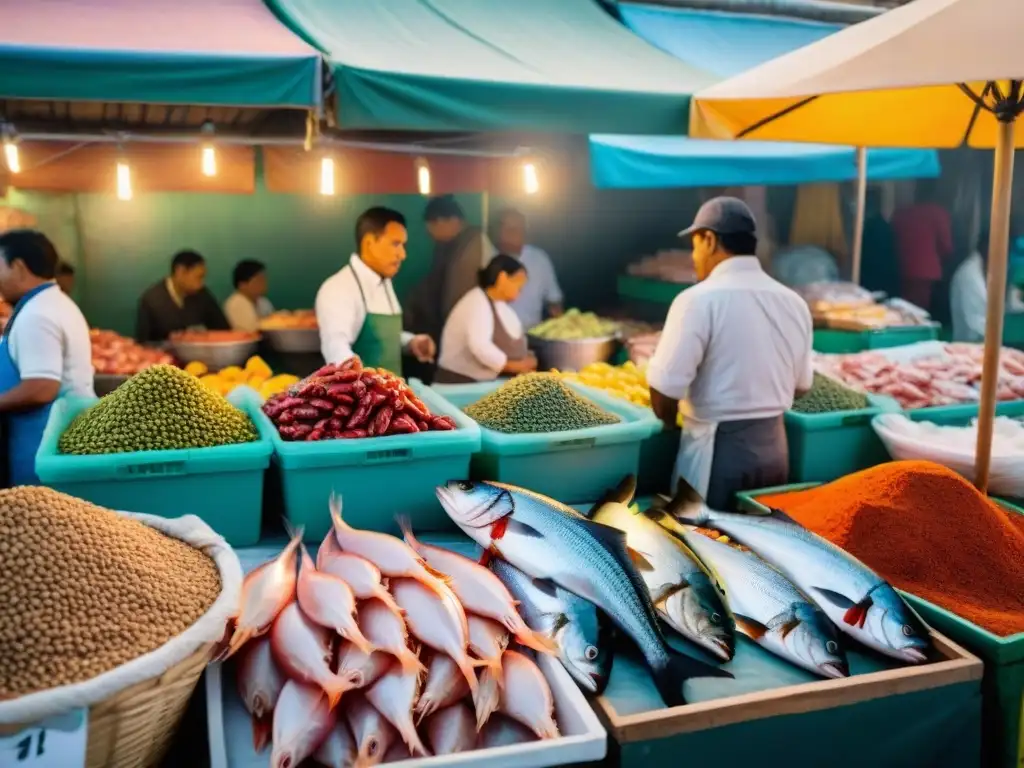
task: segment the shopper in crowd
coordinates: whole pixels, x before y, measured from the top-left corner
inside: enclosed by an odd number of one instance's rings
[[[524,326],[510,305],[518,298],[531,279],[525,266],[519,259],[507,254],[497,254],[478,275],[479,285],[465,294],[454,307],[446,322],[441,340],[441,349],[435,381],[439,383],[463,383],[479,381],[492,381],[503,375],[509,376],[537,370],[537,360],[528,350]]]
[[[415,359],[425,363],[433,362],[436,351],[435,338],[424,334],[416,335],[403,331],[402,311],[391,282],[406,259],[407,227],[402,213],[383,207],[373,207],[361,214],[355,225],[356,250],[342,269],[327,279],[317,293],[315,309],[320,331],[322,355],[328,363],[342,362],[356,353],[368,367],[381,367],[401,375],[403,348]]]
[[[953,341],[979,343],[984,342],[987,317],[988,296],[987,285],[987,264],[989,252],[989,235],[986,229],[979,236],[976,248],[957,268],[950,283],[950,294],[952,333]],[[1020,290],[1014,286],[1009,286],[1007,291],[1006,312],[1024,312],[1024,302],[1021,298]]]
[[[71,296],[74,290],[75,282],[75,270],[73,266],[64,260],[60,260],[55,271],[55,280],[60,289],[67,295]]]
[[[883,215],[881,191],[876,188],[869,188],[866,195],[865,214],[863,229],[861,267],[861,285],[868,290],[883,293],[890,297],[900,296],[900,268],[897,256],[895,235],[892,227]]]
[[[942,279],[944,265],[954,253],[951,218],[949,212],[939,203],[937,183],[930,180],[919,183],[919,201],[897,211],[891,222],[895,233],[902,277],[902,295],[904,299],[927,311],[931,310],[935,289]]]
[[[0,416],[4,423],[4,437],[6,486],[36,484],[35,459],[52,403],[60,395],[94,396],[89,327],[79,308],[54,282],[59,257],[51,241],[42,233],[32,230],[16,230],[0,235],[0,295],[14,307],[0,340]]]
[[[246,259],[238,262],[233,271],[234,293],[224,302],[223,311],[232,329],[241,331],[254,332],[259,330],[261,320],[273,313],[274,307],[266,296],[268,285],[266,265],[259,261]]]
[[[527,242],[527,220],[522,212],[511,208],[500,211],[495,220],[493,242],[500,252],[514,256],[522,262],[529,275],[529,280],[511,306],[526,329],[532,328],[548,317],[557,317],[563,313],[563,296],[550,256],[542,249]]]
[[[647,371],[653,410],[661,420],[674,429],[683,403],[683,428],[673,481],[681,477],[701,493],[711,508],[732,509],[737,491],[782,484],[788,481],[788,449],[782,414],[791,407],[795,396],[812,387],[812,322],[808,306],[798,295],[766,274],[755,255],[757,246],[755,219],[746,204],[736,198],[718,197],[701,206],[692,225],[679,235],[691,239],[698,284],[677,296],[670,308],[662,335]]]
[[[142,343],[154,343],[165,342],[174,332],[191,329],[228,330],[229,325],[215,298],[205,285],[207,269],[204,257],[193,250],[183,250],[172,258],[170,275],[145,291],[139,300],[136,328],[136,339]]]

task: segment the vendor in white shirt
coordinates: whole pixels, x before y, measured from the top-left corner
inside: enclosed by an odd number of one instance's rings
[[[480,271],[479,286],[466,293],[453,308],[443,330],[439,363],[435,381],[439,383],[464,383],[493,380],[503,375],[514,375],[537,370],[537,360],[528,350],[523,325],[510,306],[529,282],[528,272],[522,262],[508,254],[498,254]]]
[[[52,404],[60,395],[94,396],[89,327],[77,305],[54,282],[58,259],[54,246],[46,236],[34,230],[16,230],[0,235],[0,296],[14,307],[0,340],[0,415],[4,422],[6,479],[9,486],[39,484],[35,469],[35,458]]]
[[[493,236],[498,251],[515,256],[523,263],[529,275],[529,280],[515,301],[511,302],[511,306],[527,330],[539,324],[547,317],[557,317],[563,313],[563,295],[550,257],[542,248],[526,243],[527,223],[525,215],[517,210],[509,208],[499,212]]]
[[[795,396],[812,387],[812,319],[807,305],[798,295],[766,274],[755,256],[757,243],[755,219],[746,204],[735,198],[719,197],[702,205],[692,225],[679,235],[692,238],[694,263],[700,283],[675,298],[647,373],[654,412],[670,427],[674,427],[683,400],[683,430],[672,483],[684,478],[715,509],[732,509],[736,492],[788,483],[788,449],[782,414],[791,407]]]
[[[987,262],[989,246],[989,232],[983,231],[979,237],[977,248],[955,271],[950,284],[950,303],[953,341],[980,343],[984,341],[986,324],[988,295],[987,286]],[[1006,304],[1006,312],[1023,312],[1024,308],[1019,289],[1009,286]]]
[[[385,207],[373,207],[361,214],[356,223],[355,238],[358,252],[352,255],[347,265],[324,282],[317,293],[315,310],[320,332],[322,353],[327,363],[339,363],[356,354],[367,367],[378,367],[401,375],[403,347],[421,362],[432,362],[436,351],[435,341],[428,335],[414,335],[403,331],[402,311],[391,283],[406,258],[407,229],[405,220],[401,213]]]
[[[233,284],[236,291],[224,302],[223,309],[224,315],[233,330],[249,332],[259,332],[261,320],[274,312],[274,307],[266,297],[268,286],[266,267],[262,262],[247,259],[238,262],[233,271]]]

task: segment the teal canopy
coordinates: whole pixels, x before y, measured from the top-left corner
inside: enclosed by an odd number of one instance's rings
[[[0,3],[0,99],[211,106],[250,108],[315,108],[321,103],[321,58],[318,52],[282,25],[260,0],[16,0]]]
[[[341,128],[443,131],[606,132],[644,134],[680,134],[686,131],[690,95],[716,78],[649,45],[614,20],[593,0],[267,0],[284,22],[327,55],[333,75]]]

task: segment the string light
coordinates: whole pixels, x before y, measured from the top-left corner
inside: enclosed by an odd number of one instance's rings
[[[425,158],[420,158],[416,161],[417,173],[417,178],[418,188],[421,195],[428,196],[431,194],[431,176],[429,166]]]
[[[117,196],[120,201],[130,201],[133,196],[130,167],[126,159],[122,157],[117,161]]]
[[[4,156],[6,165],[11,174],[18,174],[21,170],[20,156],[18,146],[11,137],[5,137],[3,141]]]
[[[525,194],[536,194],[539,190],[539,180],[536,165],[530,161],[523,164],[523,185]]]
[[[333,157],[329,156],[324,156],[321,161],[320,174],[320,195],[330,196],[336,194],[335,177],[335,163]]]
[[[201,132],[208,137],[202,144],[201,157],[201,167],[203,175],[207,177],[213,177],[217,174],[216,153],[212,138],[214,131],[214,127],[212,122],[207,121],[202,125]]]

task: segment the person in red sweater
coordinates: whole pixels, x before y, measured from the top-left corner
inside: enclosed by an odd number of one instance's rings
[[[935,286],[942,280],[944,264],[954,252],[950,213],[938,202],[937,187],[933,181],[922,183],[918,201],[896,212],[892,221],[900,262],[903,298],[927,311],[931,310]]]

